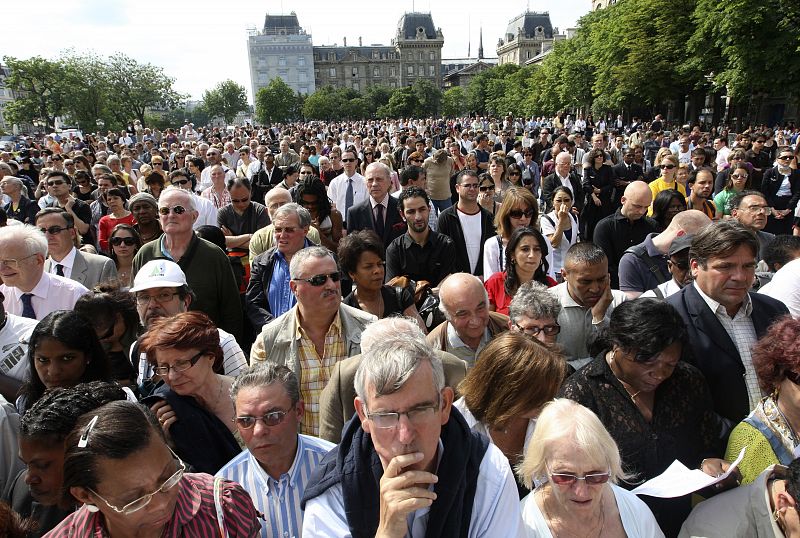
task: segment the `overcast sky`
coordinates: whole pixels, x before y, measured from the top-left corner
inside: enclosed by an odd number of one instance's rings
[[[186,1],[118,0],[41,0],[32,4],[19,1],[3,2],[3,31],[0,35],[0,57],[7,55],[23,58],[39,55],[52,59],[65,49],[109,55],[120,51],[142,62],[161,66],[175,81],[176,90],[199,100],[205,90],[226,79],[232,79],[245,87],[252,102],[247,49],[247,28],[262,28],[266,12],[278,14],[295,10],[301,25],[313,38],[313,45],[341,45],[345,36],[349,45],[357,45],[360,36],[365,44],[388,44],[395,35],[397,23],[405,11],[431,12],[435,26],[441,27],[444,37],[443,58],[466,58],[468,42],[473,56],[477,55],[479,29],[482,25],[485,57],[495,57],[497,42],[510,20],[525,11],[549,11],[553,25],[562,31],[574,25],[591,7],[590,0],[487,0],[343,1],[316,0],[292,1],[286,0],[218,2],[207,0]]]

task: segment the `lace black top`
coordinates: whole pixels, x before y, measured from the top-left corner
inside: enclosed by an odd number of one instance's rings
[[[690,468],[698,468],[704,457],[721,457],[725,445],[720,436],[722,425],[714,411],[709,389],[703,375],[698,369],[683,361],[679,362],[672,375],[656,389],[651,422],[647,422],[621,383],[615,376],[606,361],[606,351],[566,380],[559,393],[559,397],[566,397],[583,405],[596,413],[619,447],[624,471],[636,475],[630,482],[621,482],[619,486],[629,489],[660,474],[676,459]],[[643,496],[644,500],[651,508],[666,536],[676,535],[691,508],[689,495],[678,499],[659,499]]]

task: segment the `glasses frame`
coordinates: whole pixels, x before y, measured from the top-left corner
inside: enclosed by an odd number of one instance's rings
[[[109,241],[112,246],[119,246],[123,244],[123,243],[128,246],[135,246],[137,241],[135,237],[122,237],[116,236],[110,238]]]
[[[25,260],[37,255],[37,253],[34,253],[19,259],[0,259],[0,265],[4,265],[10,268],[15,269],[19,269],[19,263]]]
[[[384,430],[388,430],[396,428],[399,423],[400,416],[405,415],[409,422],[415,425],[422,423],[424,419],[429,418],[439,410],[441,405],[441,398],[439,398],[436,404],[419,406],[404,412],[395,411],[391,412],[369,413],[365,407],[365,416],[373,423],[376,428]],[[385,422],[387,419],[393,423],[389,426],[383,425],[379,425],[381,421]]]
[[[72,228],[72,226],[67,226],[63,227],[57,226],[51,226],[47,228],[38,228],[43,234],[56,235],[64,231]]]
[[[549,465],[546,465],[547,472],[551,482],[555,485],[563,487],[571,487],[576,484],[579,480],[583,480],[586,486],[599,486],[608,482],[611,477],[610,471],[602,473],[590,473],[586,474],[582,477],[571,473],[553,473],[549,467]],[[556,481],[553,477],[559,477],[560,482]]]
[[[178,215],[182,215],[188,211],[184,206],[180,205],[176,205],[172,207],[163,206],[159,207],[158,210],[159,215],[163,216],[167,216],[171,213]]]
[[[162,305],[171,300],[175,296],[181,294],[177,292],[170,293],[164,292],[159,294],[156,296],[146,295],[142,295],[136,294],[134,298],[137,305],[142,306],[148,305],[152,299],[157,302]],[[169,296],[168,298],[165,296]]]
[[[557,323],[553,325],[549,325],[544,327],[536,327],[526,328],[521,326],[516,322],[511,322],[523,334],[535,337],[539,335],[542,331],[547,336],[557,335],[560,333],[561,325]]]
[[[296,278],[291,280],[306,282],[315,287],[319,287],[325,284],[329,278],[335,283],[341,281],[342,274],[339,270],[338,272],[323,274],[318,274],[308,278]],[[324,278],[324,280],[320,280],[320,278]]]
[[[280,425],[291,410],[277,410],[266,413],[263,416],[259,417],[248,415],[238,416],[234,417],[233,421],[237,427],[245,430],[249,430],[255,427],[259,420],[264,422],[265,426],[270,427],[274,427]],[[246,420],[251,418],[253,421],[250,426],[246,426],[239,421]]]
[[[175,366],[154,366],[153,369],[154,374],[158,374],[161,378],[168,376],[170,371],[174,371],[180,373],[184,372],[192,368],[202,357],[211,353],[209,350],[202,350],[187,361],[176,361]],[[184,364],[178,367],[178,362],[188,363],[188,365]]]

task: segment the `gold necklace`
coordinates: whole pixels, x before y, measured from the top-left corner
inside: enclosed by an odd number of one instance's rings
[[[622,379],[614,370],[615,351],[611,351],[611,355],[608,359],[608,363],[613,375],[619,381],[623,388],[629,396],[632,402],[636,405],[636,399],[642,391],[642,390],[632,393],[628,388],[629,384]]]

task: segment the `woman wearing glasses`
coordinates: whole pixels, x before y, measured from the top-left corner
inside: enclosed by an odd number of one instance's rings
[[[582,184],[583,193],[586,198],[581,217],[582,238],[586,241],[591,241],[596,224],[603,218],[613,213],[615,209],[612,202],[612,197],[614,189],[614,183],[613,170],[610,165],[605,162],[605,152],[600,149],[593,149],[588,155],[589,167],[585,169]]]
[[[121,290],[126,291],[131,287],[131,271],[133,258],[142,244],[139,234],[133,226],[124,223],[118,225],[113,229],[109,242],[111,248],[110,253],[110,257],[115,263],[117,270],[117,276]]]
[[[748,177],[752,175],[753,165],[745,160],[745,150],[738,148],[731,150],[728,156],[727,161],[717,175],[715,181],[714,194],[718,193],[722,191],[729,178],[729,176],[738,165],[745,165],[748,175]]]
[[[106,254],[110,254],[110,246],[109,241],[112,230],[119,224],[127,224],[131,226],[136,225],[136,220],[132,213],[126,208],[125,203],[126,198],[121,188],[110,188],[106,193],[106,203],[108,207],[108,214],[100,218],[98,226],[98,243],[101,251]]]
[[[242,450],[235,438],[234,409],[228,393],[233,379],[222,374],[223,355],[219,342],[219,331],[206,315],[200,312],[193,311],[157,319],[150,324],[147,332],[140,340],[140,349],[144,352],[156,375],[164,382],[153,395],[144,400],[156,415],[164,432],[170,439],[178,454],[198,471],[213,474]]]
[[[524,460],[517,470],[521,479],[528,488],[535,488],[533,492],[522,500],[521,507],[524,531],[527,537],[548,538],[561,536],[612,537],[663,538],[664,534],[646,504],[635,495],[616,485],[620,481],[627,479],[617,444],[598,418],[592,411],[569,400],[558,399],[546,405],[540,414],[531,441],[527,445]]]
[[[64,465],[64,498],[73,503],[83,503],[82,507],[69,516],[46,536],[50,538],[89,538],[97,536],[116,538],[135,536],[189,536],[198,538],[241,537],[253,538],[259,535],[261,528],[250,496],[237,484],[202,474],[186,473],[187,466],[167,445],[164,434],[152,413],[138,404],[130,402],[112,402],[82,416],[66,441]]]
[[[612,312],[607,333],[601,336],[595,346],[599,351],[594,360],[570,377],[560,390],[560,396],[576,401],[595,412],[618,445],[623,466],[632,476],[622,479],[622,487],[629,489],[662,473],[676,459],[690,468],[700,468],[709,475],[717,476],[727,469],[728,464],[719,458],[727,431],[714,411],[709,389],[703,375],[694,367],[680,359],[687,331],[682,319],[672,305],[658,299],[640,298],[620,305]],[[675,536],[691,508],[690,495],[673,499],[645,498],[666,536]]]
[[[531,226],[538,226],[538,204],[533,194],[525,188],[513,188],[508,190],[502,202],[494,215],[494,223],[497,235],[485,241],[483,251],[483,277],[487,281],[493,274],[507,270],[505,250],[513,232],[519,228]],[[484,187],[494,186],[493,182],[486,178],[482,178],[479,185],[481,195],[488,191],[483,191]],[[548,252],[552,249],[548,246]]]
[[[686,186],[681,184],[678,180],[677,175],[679,163],[678,158],[671,154],[663,157],[661,161],[660,168],[661,174],[659,178],[649,183],[650,189],[654,199],[660,191],[669,189],[676,190],[684,196],[687,196]],[[652,215],[652,209],[649,214]]]
[[[768,206],[772,207],[772,212],[768,217],[768,221],[764,231],[774,234],[791,234],[795,210],[800,200],[800,171],[791,168],[790,164],[795,155],[789,145],[778,148],[776,166],[765,171],[761,186],[761,190],[765,196]]]
[[[731,208],[728,203],[734,196],[743,191],[750,189],[750,175],[749,170],[744,163],[740,162],[731,167],[728,171],[727,178],[723,190],[718,193],[714,198],[714,205],[721,211],[724,219],[731,215]]]
[[[453,404],[461,413],[471,430],[486,436],[504,453],[513,469],[521,460],[536,428],[537,417],[542,407],[554,397],[567,373],[567,364],[562,356],[522,333],[507,331],[492,339],[478,355],[478,359],[457,388],[462,397]],[[531,490],[518,485],[521,498]]]

